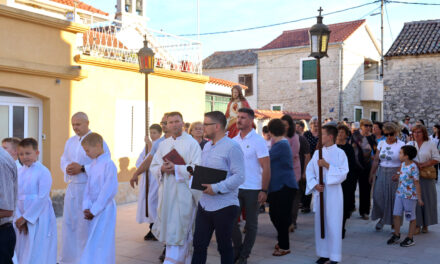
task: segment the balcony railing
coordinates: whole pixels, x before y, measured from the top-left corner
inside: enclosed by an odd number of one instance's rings
[[[382,102],[383,100],[383,81],[381,80],[362,80],[361,83],[361,95],[360,97],[361,101],[373,101]]]
[[[90,25],[90,30],[82,34],[78,34],[77,45],[78,53],[137,64],[137,53],[143,45],[144,34],[155,53],[155,66],[161,68],[178,71],[198,74],[202,74],[202,59],[201,48],[202,46],[200,42],[181,37],[160,31],[153,30],[142,25],[142,23],[136,23],[124,24],[120,21],[116,20],[100,21],[94,21],[92,16],[89,21],[82,19],[84,24]]]

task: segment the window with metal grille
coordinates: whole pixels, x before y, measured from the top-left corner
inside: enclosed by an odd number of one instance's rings
[[[243,75],[239,75],[239,83],[248,87],[245,91],[244,94],[246,96],[252,96],[253,94],[253,75],[251,74],[241,74]]]
[[[230,96],[219,95],[213,94],[206,94],[205,97],[205,112],[218,111],[225,113],[227,109],[227,106],[230,100]]]

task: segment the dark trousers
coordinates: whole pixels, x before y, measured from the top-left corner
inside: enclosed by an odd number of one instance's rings
[[[357,171],[359,188],[359,211],[360,215],[369,215],[370,211],[371,201],[371,185],[369,182],[370,167],[367,167],[367,168]]]
[[[13,264],[12,259],[14,254],[14,250],[16,242],[16,237],[14,229],[12,224],[5,224],[1,226],[0,227],[0,264]]]
[[[306,209],[310,209],[311,202],[312,198],[312,194],[306,195],[305,196],[306,184],[306,180],[304,179],[305,180],[300,180],[300,190],[302,194],[301,202],[302,204],[302,208]]]
[[[286,186],[278,191],[269,193],[268,197],[269,207],[269,212],[270,218],[274,226],[277,231],[278,244],[281,249],[286,250],[290,249],[289,236],[289,227],[292,221],[291,213],[292,209],[293,200],[295,196],[297,190]]]
[[[218,245],[218,250],[221,256],[221,264],[232,264],[234,260],[232,242],[232,232],[233,226],[237,220],[239,210],[239,206],[229,206],[216,211],[205,211],[199,203],[195,224],[195,230],[193,242],[194,250],[191,264],[202,264],[206,263],[207,257],[207,251],[212,235],[215,229],[216,240]]]
[[[305,180],[299,180],[298,182],[299,190],[297,190],[293,201],[292,210],[292,224],[294,224],[296,226],[299,208],[299,205],[305,192],[305,184],[300,183],[303,182],[305,183]]]
[[[239,193],[238,196],[241,210],[245,209],[246,215],[246,221],[245,228],[246,232],[245,237],[243,242],[242,238],[242,234],[239,225],[238,221],[235,221],[232,236],[232,240],[234,248],[234,254],[235,258],[248,258],[250,254],[256,239],[258,226],[258,218],[259,212],[258,195],[261,190],[253,190],[239,189]]]

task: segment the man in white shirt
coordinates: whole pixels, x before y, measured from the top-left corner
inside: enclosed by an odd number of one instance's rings
[[[61,158],[61,169],[64,173],[64,179],[68,186],[65,194],[63,215],[62,232],[62,247],[60,255],[60,263],[79,263],[81,255],[88,237],[88,222],[84,218],[82,207],[83,197],[84,190],[87,182],[87,176],[85,172],[84,166],[89,164],[92,160],[87,156],[81,145],[82,140],[90,133],[88,116],[82,112],[77,112],[72,117],[71,121],[72,127],[76,135],[68,139],[65,146],[64,152]],[[104,141],[104,152],[110,154],[107,144]]]
[[[267,191],[270,180],[270,163],[269,152],[267,148],[265,140],[261,136],[257,134],[253,128],[253,122],[255,115],[253,110],[248,108],[242,108],[238,110],[237,123],[237,127],[240,131],[238,135],[233,138],[241,147],[244,154],[245,172],[245,181],[239,188],[238,196],[241,209],[246,211],[246,222],[245,226],[246,234],[243,242],[238,221],[234,227],[233,234],[234,252],[237,263],[246,263],[256,239],[258,224],[259,205],[265,203],[267,198]]]

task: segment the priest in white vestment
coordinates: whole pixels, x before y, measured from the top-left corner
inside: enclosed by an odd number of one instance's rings
[[[181,114],[177,112],[168,113],[167,120],[167,129],[172,136],[162,141],[153,159],[150,169],[152,174],[158,179],[159,185],[159,197],[157,217],[153,227],[153,233],[158,240],[166,244],[165,264],[191,263],[191,256],[192,240],[196,210],[201,191],[190,189],[190,175],[187,170],[187,166],[192,166],[199,165],[201,161],[201,149],[197,141],[185,132],[182,131],[184,123]],[[170,161],[164,161],[163,157],[173,150],[174,148],[184,160],[186,165],[176,165]]]
[[[114,198],[117,194],[118,188],[117,169],[109,154],[104,152],[103,147],[103,139],[98,133],[92,133],[86,136],[82,144],[89,157],[93,159],[91,163],[85,166],[85,170],[88,176],[87,183],[85,188],[82,208],[83,210],[83,217],[88,220],[88,238],[80,260],[81,264],[115,264],[115,237],[116,215],[116,204]]]
[[[23,165],[18,171],[18,193],[17,208],[15,212],[14,221],[16,230],[17,240],[15,250],[19,264],[55,264],[57,255],[57,225],[54,211],[50,197],[50,192],[52,183],[52,179],[50,171],[38,161],[38,142],[34,139],[28,138],[19,143],[19,155]]]
[[[348,161],[344,151],[335,145],[335,140],[338,132],[335,126],[331,125],[325,125],[322,130],[322,138],[323,146],[322,151],[323,155],[323,159],[319,161],[319,154],[316,150],[313,156],[307,167],[306,172],[307,181],[306,194],[314,193],[315,229],[315,236],[316,254],[320,257],[317,262],[321,264],[328,263],[336,263],[342,260],[342,233],[343,211],[343,194],[341,184],[346,178],[348,171]],[[325,238],[321,239],[320,212],[320,203],[319,194],[322,191],[324,195],[324,211],[325,233]],[[319,185],[319,167],[323,167],[323,179],[324,185]]]
[[[87,115],[81,111],[72,116],[71,122],[75,135],[67,140],[63,154],[61,158],[61,169],[64,173],[64,180],[68,185],[65,193],[62,226],[62,247],[59,260],[60,264],[72,264],[79,263],[80,258],[87,239],[88,230],[88,226],[87,222],[84,218],[82,208],[83,195],[85,186],[87,182],[87,176],[85,172],[84,166],[90,164],[91,160],[86,154],[82,148],[81,143],[85,136],[91,133],[89,129],[89,121]],[[110,154],[107,144],[104,141],[104,152]]]

